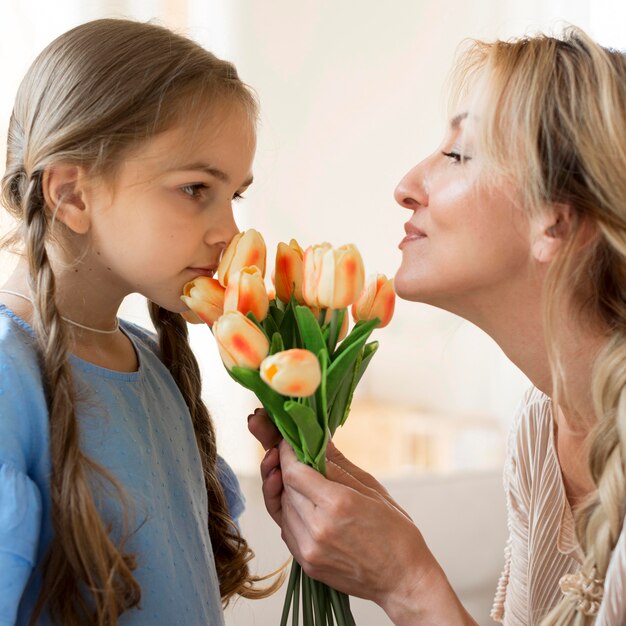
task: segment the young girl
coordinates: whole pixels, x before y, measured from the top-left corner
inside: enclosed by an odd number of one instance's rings
[[[233,67],[192,42],[161,27],[120,20],[100,20],[77,27],[52,42],[33,63],[19,89],[10,122],[7,167],[2,182],[3,204],[19,223],[13,242],[23,244],[18,267],[0,292],[0,624],[127,625],[223,624],[222,606],[235,594],[256,598],[272,591],[256,589],[247,565],[252,555],[235,522],[244,505],[233,473],[217,455],[214,427],[200,396],[199,368],[188,344],[180,294],[186,281],[215,272],[222,249],[236,232],[231,205],[250,185],[255,142],[256,101]],[[146,296],[158,335],[158,345],[149,332],[116,317],[122,299],[133,291]]]
[[[396,189],[396,201],[411,212],[400,247],[404,257],[394,280],[397,293],[405,299],[429,303],[460,315],[487,331],[535,385],[525,397],[513,425],[505,471],[510,534],[492,616],[510,626],[563,624],[615,626],[626,623],[626,230],[626,58],[621,52],[604,49],[575,28],[560,38],[540,36],[512,42],[473,43],[455,73],[462,97],[441,146],[404,177]],[[284,442],[279,451],[271,448],[261,466],[266,504],[305,572],[343,591],[379,602],[396,625],[476,624],[462,606],[417,528],[379,484],[335,451],[328,466],[328,480],[298,462]],[[263,415],[255,414],[249,425],[268,449],[277,439]]]

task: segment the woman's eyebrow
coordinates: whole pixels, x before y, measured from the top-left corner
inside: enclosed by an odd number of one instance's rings
[[[452,130],[457,130],[460,125],[461,121],[468,117],[468,112],[463,112],[454,116],[450,121],[450,126]]]

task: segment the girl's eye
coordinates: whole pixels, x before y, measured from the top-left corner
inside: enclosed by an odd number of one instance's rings
[[[233,195],[233,200],[236,201],[238,201],[244,199],[244,197],[241,193],[237,192]]]
[[[203,183],[198,183],[194,184],[191,184],[180,187],[181,191],[185,194],[192,198],[197,199],[201,197],[204,190],[208,189],[208,186]]]
[[[442,154],[446,157],[453,159],[456,163],[463,163],[463,162],[471,160],[471,157],[465,155],[461,155],[460,153],[452,151],[448,152],[443,151]]]

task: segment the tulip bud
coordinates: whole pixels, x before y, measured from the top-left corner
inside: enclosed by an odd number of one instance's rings
[[[385,275],[380,274],[378,275],[373,275],[369,277],[363,290],[357,301],[352,305],[352,314],[355,321],[378,318],[382,321],[377,328],[381,328],[387,325],[393,316],[395,304],[395,293],[392,279],[387,279]]]
[[[181,299],[188,307],[191,311],[197,315],[200,320],[212,326],[216,319],[223,313],[224,299],[224,289],[217,280],[206,276],[199,276],[184,285]],[[188,321],[193,321],[193,316],[184,313],[183,316]]]
[[[323,243],[319,245],[309,246],[304,253],[303,258],[303,266],[304,270],[303,283],[303,298],[306,304],[312,307],[319,307],[318,296],[318,285],[322,268],[322,260],[327,251],[332,251],[330,243]]]
[[[304,304],[302,290],[303,276],[304,272],[303,265],[303,259],[304,253],[295,239],[291,239],[289,245],[282,242],[278,244],[276,256],[275,269],[273,280],[276,288],[276,293],[278,298],[287,304],[293,295],[299,304]]]
[[[203,324],[205,323],[202,319],[198,317],[198,315],[191,310],[189,310],[184,312],[180,313],[181,317],[188,323],[195,324]]]
[[[226,367],[230,370],[235,366],[251,369],[258,369],[261,363],[269,351],[269,341],[261,329],[239,311],[230,311],[223,314],[215,323],[213,327],[213,333],[215,337],[220,355]]]
[[[262,277],[265,277],[266,255],[266,246],[262,235],[257,231],[253,229],[249,229],[234,236],[227,248],[224,252],[218,267],[218,278],[221,285],[226,287],[231,276],[245,267],[254,266],[258,267]]]
[[[264,359],[260,367],[261,378],[273,389],[282,395],[292,397],[306,397],[314,394],[321,382],[321,370],[319,362],[316,356],[308,350],[302,349],[291,349],[274,354]]]
[[[307,255],[310,249],[305,252],[305,260],[304,296],[307,303],[325,308],[339,309],[347,307],[356,300],[363,287],[364,277],[364,269],[362,259],[355,245],[349,244],[335,249],[329,247],[322,250],[317,250],[313,247],[312,252]]]
[[[269,308],[269,299],[264,282],[258,267],[254,266],[242,268],[240,271],[230,276],[228,286],[226,287],[224,301],[224,311],[233,311],[238,310],[246,316],[248,312],[252,312],[257,320],[262,321],[267,315]]]

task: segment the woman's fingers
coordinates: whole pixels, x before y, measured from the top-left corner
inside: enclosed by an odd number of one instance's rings
[[[278,430],[271,421],[265,410],[261,408],[257,408],[254,413],[248,416],[248,429],[259,441],[265,450],[276,446],[282,439]]]

